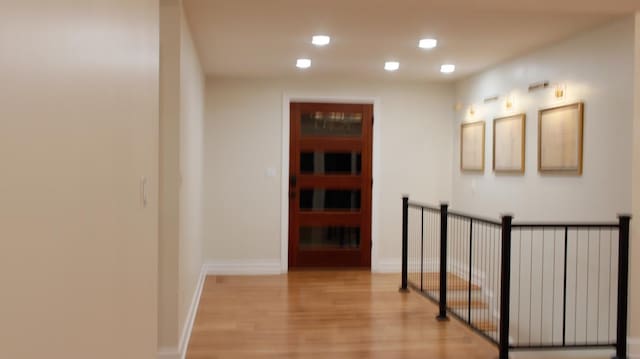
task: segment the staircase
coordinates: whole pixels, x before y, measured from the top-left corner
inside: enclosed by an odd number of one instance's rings
[[[482,287],[473,283],[469,287],[469,281],[453,273],[447,273],[447,307],[460,319],[485,335],[492,338],[497,339],[498,335],[498,318],[494,316],[490,313],[490,300],[484,292]],[[422,276],[422,294],[434,300],[439,298],[440,283],[439,282],[440,277],[438,272],[424,272]],[[420,293],[420,284],[418,279],[417,283],[409,281],[412,288]],[[419,273],[415,273],[413,277],[411,272],[410,278],[419,278]],[[471,321],[467,320],[471,312]],[[471,301],[469,301],[469,294],[471,294]]]
[[[438,304],[438,321],[453,316],[499,348],[499,359],[508,359],[511,351],[605,348],[615,349],[617,359],[627,358],[630,215],[619,215],[618,222],[578,223],[555,222],[543,223],[513,223],[513,215],[504,215],[499,221],[483,218],[449,210],[448,204],[443,203],[438,207],[412,202],[405,195],[402,208],[402,268],[401,291],[406,291],[409,287]],[[446,281],[446,288],[442,288],[440,281]],[[512,268],[518,271],[512,275]]]

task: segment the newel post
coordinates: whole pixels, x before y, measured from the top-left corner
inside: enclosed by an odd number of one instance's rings
[[[446,309],[447,307],[447,255],[448,233],[448,204],[443,202],[440,206],[440,257],[439,280],[439,313],[437,317],[438,321],[443,321],[448,320]]]
[[[408,291],[408,208],[409,196],[403,196],[402,201],[402,275],[400,291],[404,292]]]
[[[627,215],[619,215],[619,249],[618,272],[617,330],[616,351],[616,359],[627,359],[627,354],[628,315],[628,297],[629,263],[630,224],[631,216]]]
[[[500,310],[499,345],[499,359],[508,359],[509,351],[509,334],[510,292],[511,248],[511,237],[513,216],[505,214],[502,218],[501,263],[500,298]]]

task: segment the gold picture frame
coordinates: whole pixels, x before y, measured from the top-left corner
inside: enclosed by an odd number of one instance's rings
[[[550,174],[582,175],[583,167],[584,103],[580,102],[571,104],[539,110],[538,143],[538,172]]]
[[[461,124],[460,137],[460,167],[462,171],[469,172],[483,172],[485,168],[485,121],[478,121]]]
[[[504,117],[493,119],[493,171],[497,173],[510,174],[525,174],[526,115],[523,113]]]

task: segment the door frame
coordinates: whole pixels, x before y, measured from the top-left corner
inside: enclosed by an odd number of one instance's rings
[[[378,242],[379,234],[378,221],[380,197],[380,175],[381,171],[380,160],[380,99],[376,97],[338,96],[331,96],[300,94],[290,94],[285,92],[283,95],[282,114],[281,178],[281,194],[280,198],[281,216],[280,234],[281,244],[280,256],[281,264],[281,271],[284,273],[288,272],[289,220],[289,193],[290,119],[290,102],[328,103],[344,103],[367,104],[373,105],[373,115],[374,119],[372,137],[372,174],[373,180],[371,210],[371,241],[372,245],[371,258],[371,272],[378,271],[379,262],[378,258],[379,250]]]

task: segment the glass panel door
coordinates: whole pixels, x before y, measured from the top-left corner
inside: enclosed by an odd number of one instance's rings
[[[362,170],[362,154],[358,151],[346,152],[303,151],[300,156],[300,170],[301,174],[332,175],[360,175]]]
[[[300,246],[302,250],[311,249],[326,249],[330,248],[335,249],[356,249],[360,247],[360,227],[338,226],[326,226],[322,227],[318,226],[305,226],[300,228]]]
[[[358,212],[361,208],[361,189],[356,189],[350,190],[314,188],[315,189],[302,189],[299,191],[300,203],[300,211],[339,211]]]
[[[328,112],[304,112],[301,118],[301,134],[303,137],[312,136],[331,136],[350,137],[362,135],[362,121],[363,117],[362,113]]]
[[[371,183],[372,105],[367,105],[291,103],[290,190],[289,267],[370,267],[371,239]]]

